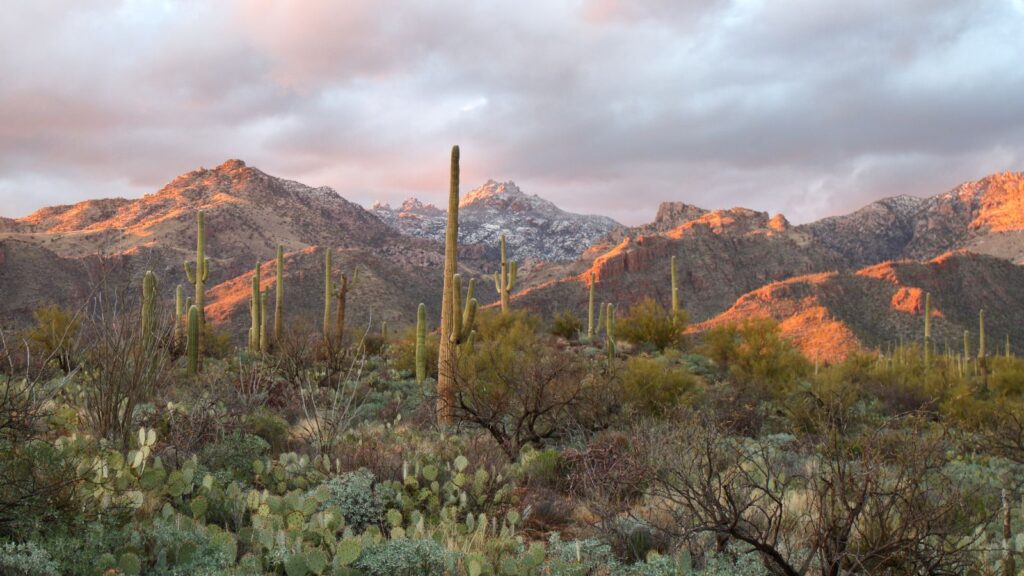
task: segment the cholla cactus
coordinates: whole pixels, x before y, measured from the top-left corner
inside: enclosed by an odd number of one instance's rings
[[[195,286],[195,296],[192,304],[197,307],[199,316],[198,325],[198,335],[196,339],[196,344],[198,348],[198,357],[197,370],[202,370],[204,347],[205,317],[205,286],[209,273],[209,261],[205,255],[205,224],[204,213],[201,209],[197,214],[197,242],[196,259],[193,269],[188,262],[183,263],[188,281]]]
[[[500,234],[500,249],[501,267],[500,271],[494,274],[495,287],[500,296],[501,308],[502,312],[507,312],[510,307],[510,293],[515,289],[517,273],[517,262],[508,260],[506,250],[506,240],[504,234]]]

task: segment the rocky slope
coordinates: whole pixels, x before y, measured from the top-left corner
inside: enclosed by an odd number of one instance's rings
[[[1018,288],[1024,284],[1024,269],[1003,259],[961,251],[946,254],[924,263],[912,261],[886,262],[854,272],[822,273],[798,277],[770,284],[744,295],[730,308],[715,318],[690,327],[691,332],[698,333],[723,323],[738,322],[751,317],[771,317],[778,321],[784,334],[800,347],[808,358],[828,362],[840,360],[853,351],[863,349],[883,349],[900,341],[920,341],[923,337],[924,294],[930,293],[932,298],[933,338],[938,349],[962,350],[962,335],[967,330],[976,346],[979,309],[987,310],[986,331],[992,354],[1001,351],[1007,335],[1018,352],[1024,339],[1024,292]]]
[[[87,201],[75,205],[46,208],[20,220],[7,220],[0,229],[0,246],[7,262],[0,264],[0,292],[7,294],[31,294],[38,288],[38,296],[0,299],[0,320],[25,319],[32,309],[48,301],[71,306],[82,304],[82,296],[102,282],[112,289],[130,287],[150,268],[157,274],[163,296],[169,300],[176,284],[187,285],[181,262],[194,259],[196,210],[206,211],[207,253],[210,260],[209,302],[214,320],[244,325],[251,270],[256,260],[272,260],[278,243],[283,245],[290,263],[289,278],[300,284],[319,285],[321,295],[311,299],[322,303],[322,254],[325,246],[336,249],[335,270],[362,268],[357,302],[352,303],[357,322],[373,310],[376,317],[396,321],[413,321],[417,301],[438,309],[443,254],[439,243],[399,235],[366,210],[325,187],[314,188],[268,175],[237,160],[229,160],[216,168],[195,170],[174,179],[159,191],[136,200],[115,199]],[[317,308],[302,301],[302,287],[288,292],[290,305],[298,309]]]
[[[462,196],[460,204],[460,242],[469,245],[476,244],[482,246],[486,254],[492,258],[497,254],[498,237],[505,233],[510,257],[515,259],[554,262],[571,261],[578,257],[590,244],[622,226],[610,218],[570,213],[562,210],[552,203],[535,195],[527,195],[513,182],[500,183],[490,180],[483,185]],[[416,199],[407,199],[398,209],[377,202],[371,210],[384,222],[405,235],[443,241],[447,212],[431,204],[424,204]]]

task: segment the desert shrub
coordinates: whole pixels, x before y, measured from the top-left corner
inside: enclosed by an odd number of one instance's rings
[[[685,314],[681,313],[679,318],[673,319],[671,312],[667,311],[654,298],[648,297],[631,307],[626,315],[616,318],[615,333],[616,337],[642,347],[649,347],[659,350],[663,350],[681,345],[686,322]]]
[[[809,372],[809,362],[782,335],[778,323],[769,318],[750,318],[739,324],[726,324],[712,329],[705,336],[705,353],[736,381],[742,384],[754,384],[772,391],[783,391]]]
[[[368,546],[352,566],[368,576],[440,576],[446,573],[446,550],[432,539],[419,539],[397,538]]]
[[[361,532],[370,526],[376,526],[382,523],[389,503],[394,499],[393,491],[384,485],[377,483],[374,474],[365,468],[334,477],[324,483],[328,491],[329,495],[323,505],[325,509],[331,506],[337,506],[342,512],[347,524],[357,532]]]
[[[66,373],[71,371],[78,364],[79,338],[82,323],[79,314],[64,309],[56,305],[52,305],[37,309],[34,313],[35,325],[28,330],[25,336],[32,345],[33,354],[37,356],[44,362],[52,362],[56,364]]]
[[[261,438],[270,446],[271,451],[278,452],[283,450],[287,444],[289,435],[289,424],[285,419],[267,410],[261,410],[242,418],[245,431]]]
[[[20,544],[10,542],[0,545],[0,573],[10,576],[60,576],[59,566],[45,549],[32,542]]]
[[[555,314],[550,331],[551,334],[571,341],[576,339],[579,335],[583,326],[582,321],[571,311],[567,310]]]
[[[538,486],[557,489],[561,485],[565,469],[565,463],[561,453],[557,450],[553,449],[536,450],[529,447],[524,449],[519,461],[519,472],[526,484],[533,486]]]
[[[659,416],[673,409],[683,396],[696,388],[696,380],[692,375],[681,369],[665,365],[665,362],[650,358],[634,357],[628,360],[621,376],[623,400],[626,405],[633,408],[637,413]]]
[[[573,495],[594,501],[596,506],[606,506],[612,514],[641,497],[646,486],[648,471],[647,467],[637,453],[637,447],[629,435],[616,431],[607,431],[596,435],[583,450],[569,449],[564,452],[567,471],[565,479],[568,492]]]
[[[252,480],[252,468],[253,462],[266,456],[270,448],[270,444],[262,438],[253,434],[237,431],[226,436],[222,440],[205,446],[199,453],[199,462],[212,471],[222,471],[230,475],[232,479],[247,482]]]
[[[208,324],[203,338],[204,352],[207,357],[222,359],[231,357],[234,353],[236,349],[234,342],[235,335],[225,327],[212,327]]]
[[[987,360],[990,368],[989,386],[995,396],[1004,397],[1019,398],[1024,397],[1024,361],[1018,358],[992,357]]]
[[[536,320],[523,313],[511,312],[506,315],[488,315],[483,334],[472,353],[462,355],[455,393],[455,412],[457,418],[480,427],[492,436],[510,460],[516,460],[523,446],[529,444],[539,448],[546,441],[564,434],[574,423],[586,389],[586,367],[575,354],[551,346],[550,338],[536,333]]]
[[[144,573],[156,576],[191,576],[195,574],[222,574],[226,569],[234,564],[237,548],[232,538],[216,529],[216,526],[208,527],[187,517],[178,515],[173,517],[155,519],[149,532],[154,552],[155,564]]]

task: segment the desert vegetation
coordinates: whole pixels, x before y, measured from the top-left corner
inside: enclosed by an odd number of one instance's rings
[[[932,336],[930,296],[921,315],[920,337],[828,365],[806,359],[770,318],[754,318],[690,336],[674,256],[663,263],[668,302],[652,296],[628,307],[602,301],[601,284],[591,274],[578,283],[585,310],[566,306],[551,320],[515,306],[517,266],[500,240],[501,268],[494,276],[498,305],[482,308],[475,299],[476,278],[463,278],[458,263],[459,156],[453,149],[442,310],[415,304],[417,326],[389,328],[386,323],[346,324],[347,309],[374,306],[358,294],[358,270],[333,270],[330,250],[324,250],[323,322],[319,326],[290,315],[282,252],[278,250],[274,284],[264,285],[258,263],[252,279],[248,333],[227,336],[206,322],[204,286],[209,273],[203,213],[197,215],[197,252],[180,278],[160,278],[148,271],[129,292],[99,282],[85,302],[39,308],[31,325],[0,330],[0,573],[16,575],[252,574],[485,575],[839,575],[843,574],[1016,576],[1024,566],[1024,362],[1012,355],[1009,342],[996,351],[980,313],[977,331],[964,335],[964,349],[938,348]],[[179,287],[173,307],[158,300],[157,285],[187,281],[195,288],[190,300]]]

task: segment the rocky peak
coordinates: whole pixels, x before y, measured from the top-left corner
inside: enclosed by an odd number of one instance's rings
[[[513,181],[500,182],[490,179],[479,187],[471,191],[460,200],[460,208],[477,203],[508,202],[521,198],[525,195]]]
[[[655,220],[655,225],[667,229],[674,228],[679,225],[699,218],[708,212],[708,211],[696,206],[682,202],[662,202],[659,206]]]

